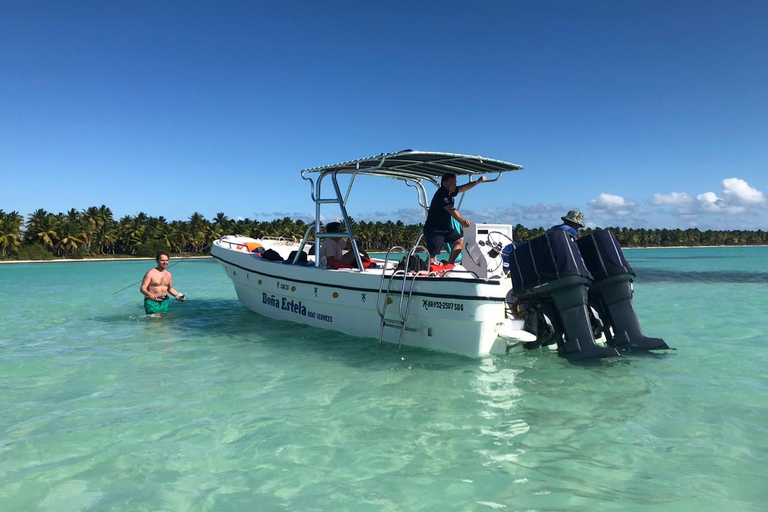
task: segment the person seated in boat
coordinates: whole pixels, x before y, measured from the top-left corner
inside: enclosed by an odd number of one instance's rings
[[[335,268],[332,263],[342,266],[357,267],[353,250],[346,250],[351,246],[346,240],[339,238],[325,238],[322,243],[320,255],[321,255],[321,263],[328,268]],[[342,225],[338,222],[332,222],[326,225],[326,233],[342,233]],[[359,250],[360,256],[370,261],[367,251]]]
[[[562,217],[563,223],[552,227],[547,231],[555,231],[560,230],[568,232],[572,236],[573,240],[578,240],[581,236],[578,230],[584,227],[584,214],[578,210],[572,210]]]
[[[463,236],[453,228],[451,218],[456,219],[464,227],[471,226],[471,221],[464,219],[454,205],[454,199],[460,193],[473,188],[478,184],[487,180],[485,176],[480,177],[477,181],[471,182],[458,186],[456,174],[448,173],[442,176],[441,185],[432,198],[428,214],[423,230],[427,248],[430,254],[430,263],[434,265],[436,256],[440,254],[445,243],[453,244],[453,248],[447,263],[453,265],[463,248]]]

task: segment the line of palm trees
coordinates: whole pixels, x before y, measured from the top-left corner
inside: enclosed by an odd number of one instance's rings
[[[220,211],[211,221],[196,211],[185,221],[169,221],[163,217],[151,217],[142,212],[115,220],[111,209],[103,205],[90,207],[84,210],[71,209],[65,213],[51,213],[39,208],[25,218],[16,211],[7,213],[0,209],[0,258],[39,259],[43,257],[78,258],[103,255],[151,256],[160,250],[184,254],[205,252],[213,241],[226,234],[239,234],[256,238],[267,236],[301,239],[309,225],[302,220],[294,220],[288,217],[267,221],[246,219],[232,220]],[[640,229],[616,227],[611,229],[624,247],[635,247],[725,245],[768,245],[768,235],[765,231],[677,229]],[[422,224],[405,224],[401,221],[372,222],[351,220],[352,228],[361,247],[367,250],[384,250],[395,245],[410,246],[418,239],[422,229]],[[518,223],[514,228],[514,238],[518,241],[525,241],[545,233],[543,228],[529,229]]]

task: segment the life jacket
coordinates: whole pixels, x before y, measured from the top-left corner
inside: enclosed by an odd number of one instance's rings
[[[357,268],[357,266],[353,264],[349,264],[341,262],[335,260],[328,262],[329,266],[335,269],[352,268]],[[371,258],[361,257],[362,262],[364,268],[370,268],[374,263],[369,259]]]

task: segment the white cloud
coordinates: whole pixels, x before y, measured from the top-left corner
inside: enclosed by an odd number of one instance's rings
[[[601,193],[597,199],[589,201],[589,206],[595,210],[602,218],[609,219],[617,217],[622,217],[631,215],[635,213],[638,207],[638,203],[620,196],[606,193]]]
[[[679,208],[692,206],[695,199],[688,194],[683,192],[683,193],[674,192],[669,194],[654,194],[652,201],[652,204],[657,205],[673,206]]]
[[[529,226],[542,226],[560,222],[560,217],[565,214],[572,208],[563,206],[559,204],[554,205],[545,203],[537,203],[539,204],[526,206],[524,205],[515,205],[512,207],[520,211],[520,218],[523,224]]]
[[[766,229],[766,207],[768,203],[764,193],[752,187],[744,180],[737,178],[730,178],[722,181],[723,191],[719,194],[709,191],[693,195],[683,192],[675,192],[668,194],[654,194],[649,204],[654,206],[651,216],[655,218],[654,224],[674,226],[699,227],[703,229]]]
[[[494,207],[488,207],[481,210],[475,210],[465,207],[460,208],[462,215],[473,222],[480,223],[498,223],[515,225],[519,223],[527,227],[547,227],[561,223],[560,217],[578,206],[569,205],[541,203],[533,205],[522,205],[513,203],[506,206]],[[378,221],[385,222],[389,220],[395,221],[400,220],[406,224],[414,224],[423,223],[425,218],[422,208],[401,208],[390,212],[377,211],[373,213],[358,211],[350,214],[357,220]]]
[[[581,204],[543,203],[529,204],[509,203],[505,205],[493,204],[473,210],[468,206],[460,208],[463,215],[474,222],[521,224],[529,228],[547,227],[560,223],[560,217],[570,210],[576,208],[585,212],[587,227],[622,226],[640,228],[682,228],[697,227],[701,229],[768,229],[768,196],[737,177],[722,180],[722,191],[656,193],[641,202],[612,193],[602,193],[594,199]],[[424,216],[421,208],[402,208],[389,212],[377,211],[373,214],[358,211],[352,214],[356,220],[401,220],[408,225],[423,222]]]
[[[766,201],[763,193],[750,186],[746,181],[736,178],[723,179],[723,196],[729,204],[762,204]]]
[[[727,201],[719,197],[714,192],[706,192],[697,196],[698,205],[703,212],[727,214],[737,214],[745,211],[744,207],[729,205]]]
[[[378,216],[374,218],[369,218],[368,220],[373,222],[378,221],[386,222],[388,220],[395,222],[400,219],[405,224],[414,224],[423,223],[425,219],[424,209],[418,208],[401,208],[396,210],[387,217]]]
[[[725,201],[720,198],[713,192],[704,192],[706,193],[699,194],[696,199],[703,208],[711,210],[715,210],[719,207],[723,207],[726,205]]]

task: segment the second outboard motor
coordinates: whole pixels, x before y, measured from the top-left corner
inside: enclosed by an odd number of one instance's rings
[[[577,246],[569,234],[564,231],[551,231],[524,244],[515,245],[508,255],[514,294],[519,300],[536,305],[530,311],[540,310],[552,322],[559,355],[587,357],[609,357],[620,355],[615,348],[597,345],[593,334],[588,306],[588,290],[593,278],[583,262]]]
[[[640,349],[668,349],[669,347],[663,339],[647,337],[642,333],[632,299],[633,295],[632,284],[636,275],[628,263],[614,234],[607,230],[595,230],[594,232],[578,240],[577,244],[586,265],[594,279],[589,291],[590,304],[598,313],[604,324],[603,332],[608,344],[621,348]]]

